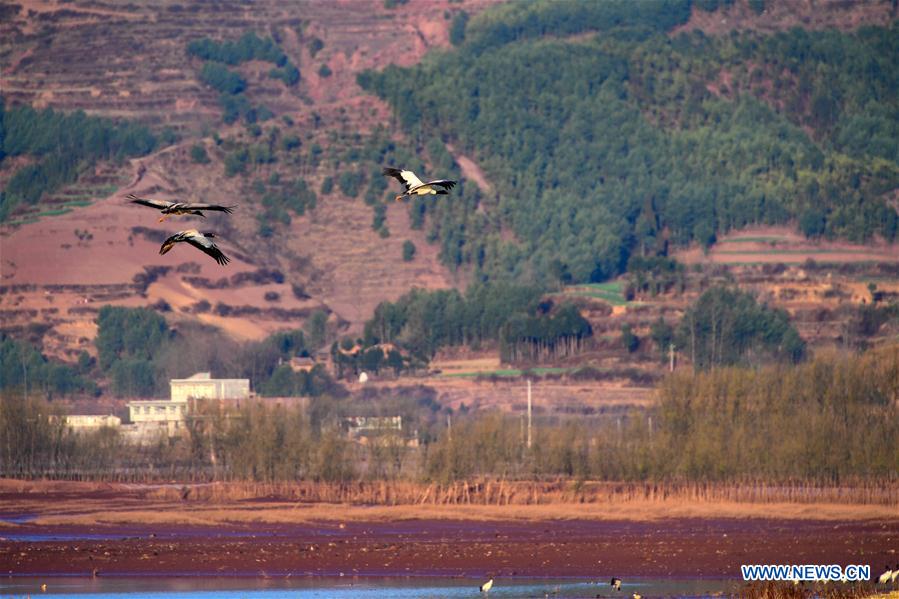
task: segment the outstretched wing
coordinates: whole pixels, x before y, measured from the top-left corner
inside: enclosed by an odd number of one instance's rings
[[[212,240],[202,234],[198,234],[185,239],[189,243],[215,259],[217,263],[224,266],[231,260],[219,250]]]
[[[233,209],[237,207],[236,205],[230,206],[226,206],[213,204],[199,203],[192,203],[187,206],[191,209],[200,210],[220,211],[229,214],[233,213]]]
[[[133,194],[129,194],[125,197],[132,202],[141,205],[146,206],[160,210],[167,208],[175,204],[176,203],[162,200],[156,200],[141,198]]]
[[[402,170],[391,167],[384,167],[382,171],[384,175],[393,177],[402,183],[407,191],[416,187],[423,185],[423,183],[412,171],[406,170]]]
[[[444,188],[448,190],[452,189],[456,184],[457,182],[453,180],[433,180],[435,181],[430,181],[425,185],[436,185]]]
[[[180,241],[179,237],[182,235],[182,231],[167,238],[162,244],[159,251],[159,255],[163,255],[172,249],[172,248],[176,242]]]

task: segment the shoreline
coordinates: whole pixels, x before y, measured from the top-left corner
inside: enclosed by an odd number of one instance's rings
[[[346,521],[272,525],[244,523],[213,527],[182,526],[161,524],[81,527],[25,524],[0,530],[0,562],[5,576],[104,576],[265,577],[392,577],[423,576],[457,578],[484,576],[513,577],[595,577],[598,572],[611,572],[618,576],[705,579],[738,577],[740,564],[791,563],[869,564],[875,570],[895,556],[894,540],[899,536],[899,519],[888,521],[839,522],[809,520],[674,518],[662,521],[587,520],[537,521],[408,520],[389,522]]]

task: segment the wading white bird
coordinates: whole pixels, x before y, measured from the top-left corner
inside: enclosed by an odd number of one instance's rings
[[[893,571],[892,571],[887,564],[885,571],[879,576],[878,580],[878,584],[886,584],[892,580]]]
[[[899,564],[897,564],[893,570],[892,573],[891,580],[893,584],[897,583],[897,580],[899,580]]]
[[[610,582],[610,586],[616,590],[616,591],[620,591],[621,586],[622,582],[621,579],[617,578],[618,577],[613,577]]]
[[[154,208],[161,211],[162,215],[158,222],[162,222],[167,218],[174,215],[194,215],[204,217],[202,210],[219,211],[229,214],[231,214],[236,206],[226,206],[214,204],[202,203],[172,202],[171,201],[147,199],[138,197],[133,194],[129,194],[125,197],[133,203]]]
[[[186,242],[212,257],[221,265],[226,265],[231,259],[222,253],[212,240],[216,235],[211,232],[207,232],[201,233],[195,229],[191,229],[176,233],[164,241],[159,252],[161,256],[170,251],[175,244],[179,242]]]
[[[396,196],[396,200],[398,201],[405,197],[409,197],[417,195],[435,195],[433,194],[445,195],[456,185],[456,181],[441,179],[423,182],[410,170],[403,170],[391,167],[384,167],[382,173],[386,176],[390,176],[395,178],[403,184],[405,188],[405,192]]]
[[[491,588],[492,588],[494,580],[492,578],[479,587],[481,593],[488,593]]]

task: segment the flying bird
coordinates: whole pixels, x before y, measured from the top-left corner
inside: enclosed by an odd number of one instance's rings
[[[610,586],[616,590],[616,591],[620,591],[621,586],[622,582],[620,578],[614,577],[613,577],[610,582]]]
[[[191,229],[176,233],[164,241],[159,251],[160,255],[166,254],[177,242],[186,242],[212,257],[221,265],[226,265],[231,259],[222,253],[212,240],[216,235],[211,232],[207,232],[201,233],[195,229]]]
[[[485,593],[489,592],[493,585],[494,580],[492,578],[479,587],[480,591],[480,592]]]
[[[391,167],[384,167],[382,173],[386,176],[390,176],[395,178],[403,184],[405,188],[405,192],[396,196],[396,200],[398,201],[405,197],[410,197],[416,195],[435,195],[433,194],[445,195],[456,185],[456,181],[452,180],[441,179],[423,182],[410,170],[403,170]]]
[[[202,203],[172,202],[171,201],[147,199],[138,197],[133,194],[129,194],[125,197],[133,203],[154,208],[161,211],[162,215],[158,222],[162,222],[167,218],[174,215],[194,215],[204,217],[203,210],[225,212],[223,213],[231,214],[236,206],[226,206],[214,204]]]

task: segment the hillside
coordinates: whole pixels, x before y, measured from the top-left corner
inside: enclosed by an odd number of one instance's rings
[[[3,328],[21,332],[30,321],[41,320],[52,326],[42,340],[50,355],[74,357],[81,348],[90,349],[97,306],[110,302],[127,306],[168,304],[170,319],[195,319],[218,326],[240,339],[258,339],[275,330],[300,326],[312,310],[325,309],[338,329],[359,328],[380,300],[393,298],[412,286],[443,287],[463,283],[441,266],[421,231],[412,231],[401,205],[386,212],[391,237],[384,239],[371,227],[371,209],[339,192],[319,193],[323,179],[340,175],[335,136],[364,134],[391,121],[386,106],[354,85],[357,71],[389,63],[412,65],[430,48],[448,45],[449,21],[435,3],[417,2],[400,12],[375,1],[360,11],[355,3],[311,2],[290,11],[277,2],[255,4],[251,12],[241,1],[209,5],[28,2],[7,7],[2,26],[3,97],[8,107],[21,104],[121,118],[174,132],[175,142],[149,155],[120,162],[100,162],[73,182],[45,195],[32,209],[21,205],[2,230]],[[248,97],[275,113],[277,120],[261,123],[268,133],[299,140],[296,156],[284,151],[272,163],[260,164],[244,176],[226,177],[223,166],[231,148],[247,147],[256,138],[247,123],[223,124],[215,93],[198,80],[201,62],[185,55],[189,41],[204,38],[235,40],[248,30],[274,37],[303,75],[292,89],[265,77],[265,64],[254,60],[238,69],[249,82]],[[216,229],[233,261],[226,271],[187,247],[160,258],[155,249],[167,233],[196,224],[183,218],[156,225],[154,212],[123,203],[125,193],[240,204],[234,218],[212,217],[202,226]],[[300,167],[303,178],[318,195],[317,206],[267,240],[257,237],[255,217],[265,211],[249,187],[254,180],[270,180],[273,174],[295,178],[297,165],[314,150],[324,146],[327,164]],[[221,291],[209,288],[223,277],[237,277],[262,270],[278,272],[278,282],[246,279]],[[8,157],[0,166],[0,180],[7,180],[29,157]],[[190,151],[197,142],[208,150],[209,164],[192,162]],[[407,238],[416,244],[415,261],[402,262],[402,244]],[[460,6],[473,13],[486,3],[469,1]],[[213,309],[202,313],[195,306],[207,301]],[[219,147],[210,136],[214,133],[227,141]],[[330,76],[319,75],[322,64],[330,67]]]
[[[549,284],[599,282],[625,271],[630,255],[662,254],[694,242],[710,247],[720,235],[752,225],[789,224],[811,238],[894,242],[899,231],[895,196],[899,181],[896,109],[897,49],[893,9],[877,3],[866,4],[865,19],[852,4],[843,23],[866,27],[844,31],[830,29],[845,3],[828,3],[821,18],[802,8],[792,20],[759,12],[756,28],[744,3],[695,3],[674,1],[659,3],[556,3],[512,4],[471,19],[462,45],[411,68],[390,67],[360,76],[360,84],[390,103],[407,132],[446,139],[490,173],[496,194],[471,199],[495,218],[436,209],[445,261],[475,267],[483,277],[539,280]],[[710,33],[720,33],[730,15],[739,30],[729,35],[705,35],[699,27],[708,17],[691,17],[708,5],[720,19]],[[820,29],[768,33],[772,27],[804,24],[805,18]]]
[[[899,292],[894,271],[869,264],[897,262],[899,178],[895,10],[890,2],[775,5],[757,11],[758,2],[575,3],[414,0],[391,9],[384,2],[321,1],[289,7],[277,2],[193,4],[32,1],[6,6],[0,29],[0,65],[6,109],[22,105],[122,119],[154,132],[153,149],[79,164],[77,180],[64,181],[32,203],[18,202],[0,228],[0,314],[3,331],[37,341],[48,355],[73,361],[82,349],[94,354],[95,318],[101,305],[153,306],[171,321],[210,324],[238,340],[258,340],[277,330],[300,328],[314,312],[328,316],[329,339],[361,335],[376,306],[416,288],[465,290],[474,280],[543,284],[555,303],[574,299],[595,335],[580,354],[543,373],[557,411],[599,410],[604,403],[643,405],[665,366],[649,338],[654,321],[676,322],[710,284],[733,283],[788,311],[812,348],[860,346],[849,330],[873,280],[887,300]],[[489,345],[449,377],[443,353],[432,368],[446,371],[432,383],[445,404],[522,410],[518,381],[504,381],[495,347]],[[657,254],[674,256],[691,269],[684,292],[626,298],[628,260]],[[395,204],[396,183],[377,174],[385,162],[461,179],[451,198]],[[232,217],[167,220],[122,200],[127,193],[241,205]],[[219,64],[219,79],[202,75],[214,60],[187,53],[191,42],[206,40],[216,52],[250,32],[283,52],[287,65],[254,55]],[[197,225],[217,232],[232,263],[225,270],[188,246],[159,257],[158,244],[168,233]],[[0,183],[42,158],[23,152],[0,162]],[[610,390],[600,397],[567,375],[586,365]],[[629,325],[642,343],[633,353],[621,344],[622,325]],[[300,80],[279,79],[270,72],[293,64]],[[844,271],[814,263],[863,263]],[[871,342],[891,333],[890,325],[869,335]],[[415,249],[411,260],[403,260],[408,241]],[[215,89],[232,81],[235,93]]]

